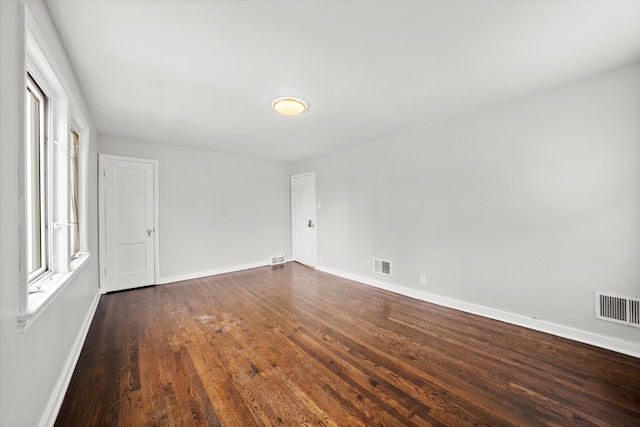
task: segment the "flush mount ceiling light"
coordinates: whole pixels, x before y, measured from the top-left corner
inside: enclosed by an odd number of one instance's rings
[[[306,103],[300,99],[292,97],[282,97],[277,99],[272,102],[272,107],[278,112],[285,115],[296,115],[301,113],[305,111],[307,107]]]

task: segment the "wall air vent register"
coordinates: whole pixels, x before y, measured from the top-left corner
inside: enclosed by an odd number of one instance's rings
[[[623,324],[640,328],[640,298],[636,298],[610,294],[602,292],[596,291],[594,300],[595,310],[595,318],[603,320]]]
[[[379,274],[385,275],[387,276],[391,276],[391,261],[374,258],[373,261],[373,272]]]

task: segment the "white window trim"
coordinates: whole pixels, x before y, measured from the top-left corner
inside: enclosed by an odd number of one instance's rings
[[[56,296],[62,292],[76,274],[86,265],[89,258],[87,235],[87,167],[88,161],[89,127],[76,105],[69,88],[26,7],[22,5],[24,13],[24,22],[25,66],[24,79],[25,97],[27,73],[32,76],[49,96],[52,119],[50,139],[52,161],[56,163],[51,179],[55,188],[51,189],[52,194],[65,194],[60,197],[53,197],[50,215],[50,230],[51,270],[30,283],[26,271],[26,263],[25,206],[20,206],[21,218],[21,242],[19,249],[21,261],[19,314],[17,320],[18,329],[23,332],[33,323]],[[80,137],[79,169],[79,196],[81,225],[81,253],[72,259],[68,256],[56,256],[60,254],[68,254],[69,242],[69,234],[66,227],[70,212],[68,197],[70,185],[68,178],[69,161],[66,157],[70,127],[74,129]],[[25,166],[21,164],[19,168],[21,187],[21,200],[25,200],[26,185],[24,181]],[[23,148],[22,156],[26,155]]]
[[[46,275],[46,279],[41,279],[43,283],[41,291],[35,294],[30,294],[35,296],[29,298],[29,302],[28,311],[18,315],[18,327],[20,331],[25,331],[39,316],[44,310],[64,289],[87,262],[91,254],[87,253],[74,260],[72,264],[73,269],[65,273],[53,273]]]

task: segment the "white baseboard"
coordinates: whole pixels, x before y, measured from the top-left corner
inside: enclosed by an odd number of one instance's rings
[[[613,339],[608,337],[569,327],[491,308],[402,286],[397,285],[361,276],[322,266],[316,266],[317,270],[347,279],[386,290],[413,298],[473,314],[546,333],[610,350],[638,358],[640,358],[640,343],[635,343]]]
[[[199,272],[186,274],[162,277],[158,280],[157,284],[164,284],[200,278],[210,276],[228,273],[262,267],[270,265],[270,262],[266,261],[257,262],[253,263],[221,268]]]
[[[91,324],[97,308],[101,293],[97,291],[86,315],[80,330],[77,336],[71,351],[68,357],[63,370],[56,385],[40,423],[40,427],[52,427],[55,423],[59,411],[61,407],[66,393],[74,372]]]

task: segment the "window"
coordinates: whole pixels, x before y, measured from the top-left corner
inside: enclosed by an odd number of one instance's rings
[[[27,218],[26,223],[27,245],[27,271],[30,284],[45,274],[49,271],[49,250],[47,200],[48,176],[46,143],[49,118],[48,98],[29,74],[27,80],[26,127],[26,144],[25,148],[26,158],[26,208]]]
[[[79,198],[79,142],[80,138],[78,132],[72,128],[70,131],[69,147],[70,169],[69,173],[70,177],[70,199],[71,203],[70,208],[70,232],[69,236],[70,254],[71,258],[75,259],[79,257],[81,253],[80,238]]]
[[[24,330],[62,289],[85,263],[89,256],[86,235],[86,185],[88,150],[88,126],[67,87],[28,11],[25,15],[26,65],[24,77],[24,139],[23,160],[21,164],[21,208],[24,224],[20,227],[24,244],[20,254],[20,264],[23,269],[20,279],[20,314],[18,318],[19,329]]]

